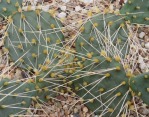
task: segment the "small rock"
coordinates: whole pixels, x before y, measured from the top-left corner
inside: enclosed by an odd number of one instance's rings
[[[63,109],[68,109],[68,107],[69,106],[65,105],[64,104]]]
[[[62,12],[58,14],[58,17],[61,18],[65,18],[66,17],[66,13],[64,12]]]
[[[93,3],[93,0],[82,0],[82,2],[87,3]]]
[[[62,6],[59,8],[63,11],[66,11],[66,6]]]
[[[81,10],[81,7],[80,6],[76,6],[75,8],[75,12],[76,10],[77,12]]]
[[[49,5],[44,5],[46,6],[42,6],[42,10],[46,12],[50,11],[49,10]]]
[[[148,49],[149,49],[149,43],[148,41],[145,45],[145,48]]]
[[[23,79],[22,78],[21,70],[20,69],[16,69],[15,77],[19,79]]]
[[[61,110],[61,114],[60,112],[61,117],[65,116],[64,115],[64,110]]]
[[[72,115],[70,115],[70,117],[75,117]]]
[[[138,58],[138,63],[140,63],[144,62],[143,58],[140,54]]]
[[[0,64],[0,70],[6,66],[4,64]]]
[[[78,113],[78,109],[76,108],[74,108],[74,113]]]
[[[36,5],[37,3],[41,1],[42,0],[34,0],[30,3],[33,5]]]
[[[143,33],[142,31],[139,35],[140,38],[143,38],[145,35],[144,31]]]
[[[82,13],[84,14],[88,12],[87,11],[86,9],[82,9]]]
[[[112,4],[110,4],[109,9],[112,10],[114,9],[114,5]]]
[[[58,117],[58,112],[55,112],[55,117]]]
[[[84,107],[83,110],[83,112],[87,113],[88,112],[88,108],[86,107]]]
[[[139,66],[142,71],[146,69],[147,66],[146,65],[143,61],[142,64],[141,62]]]
[[[91,8],[91,11],[97,13],[101,12],[100,11],[100,9],[96,6],[95,6]]]
[[[66,3],[70,1],[71,0],[62,0],[62,2]]]

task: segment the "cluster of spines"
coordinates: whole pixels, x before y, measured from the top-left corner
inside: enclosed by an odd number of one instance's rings
[[[22,8],[22,0],[2,0],[0,3],[0,16],[5,17],[7,17],[13,15],[17,12],[21,12],[22,11],[21,6]]]

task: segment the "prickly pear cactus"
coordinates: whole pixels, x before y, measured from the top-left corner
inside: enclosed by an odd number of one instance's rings
[[[59,64],[62,63],[60,59],[60,54],[61,56],[60,50],[64,49],[63,48],[63,45],[64,37],[61,31],[61,28],[62,24],[56,19],[52,17],[49,13],[43,12],[39,10],[35,10],[37,11],[18,12],[13,16],[8,18],[8,27],[5,33],[5,43],[6,51],[8,51],[12,60],[19,66],[27,70],[33,70],[37,76],[41,72],[47,73],[47,75],[48,75],[58,67],[60,68],[63,65]],[[54,77],[52,74],[50,77]],[[56,71],[57,73],[58,75],[58,71]]]
[[[69,80],[68,85],[73,89],[75,89],[76,94],[80,97],[89,108],[90,109],[97,114],[102,116],[104,117],[111,116],[113,117],[120,116],[121,112],[127,101],[131,100],[131,93],[130,95],[128,80],[133,75],[129,73],[125,73],[125,71],[123,67],[119,62],[120,62],[120,58],[118,57],[113,58],[102,56],[97,56],[90,59],[86,59],[85,61],[78,61],[79,65],[84,67],[83,68],[79,70],[79,69],[74,73],[69,76],[72,76],[67,79]]]
[[[127,26],[130,23],[125,19],[130,15],[122,16],[124,15],[106,14],[99,14],[88,19],[88,20],[80,29],[80,33],[77,37],[75,42],[76,48],[76,58],[74,59],[76,63],[74,65],[76,68],[67,79],[68,79],[68,84],[84,102],[92,111],[104,117],[110,116],[113,117],[120,116],[123,110],[125,105],[127,105],[127,101],[131,100],[132,96],[130,92],[129,80],[133,77],[136,77],[129,71],[128,65],[122,64],[125,57],[129,51],[129,44],[130,39],[128,30]]]
[[[129,36],[126,23],[123,17],[119,15],[111,14],[98,14],[98,15],[90,18],[80,29],[80,33],[77,37],[75,42],[76,48],[76,56],[75,61],[77,65],[74,65],[76,68],[67,79],[68,79],[68,84],[84,102],[89,108],[91,110],[95,113],[104,117],[110,116],[115,117],[120,115],[127,101],[131,100],[131,93],[130,95],[128,80],[129,82],[129,77],[132,77],[132,74],[124,70],[123,66],[120,62],[126,56],[129,51]]]
[[[128,0],[126,4],[124,5],[120,11],[120,13],[124,15],[125,16],[127,17],[125,19],[128,21],[130,21],[130,23],[138,24],[142,24],[149,25],[149,0]]]
[[[0,16],[3,16],[4,17],[12,15],[21,10],[22,5],[22,1],[24,0],[1,0],[0,5]]]
[[[4,51],[9,53],[11,60],[18,66],[32,73],[32,78],[25,79],[22,83],[15,86],[18,87],[17,92],[23,94],[23,99],[17,100],[19,98],[18,94],[16,99],[11,96],[6,104],[7,98],[3,100],[1,105],[5,108],[1,111],[0,116],[3,112],[6,113],[4,117],[10,116],[11,115],[15,116],[26,112],[31,104],[31,101],[36,101],[34,102],[42,103],[47,101],[61,91],[62,92],[64,91],[60,89],[62,85],[63,78],[65,78],[61,74],[63,70],[63,66],[65,58],[64,49],[63,47],[64,37],[61,31],[62,24],[49,13],[38,10],[34,11],[24,11],[20,10],[11,16],[8,17],[8,24],[4,36],[4,47],[5,45]],[[27,104],[24,108],[20,103],[24,99]],[[12,88],[12,89],[7,91],[8,94],[16,90]],[[28,94],[24,93],[26,88],[29,92]],[[20,105],[15,109],[15,103]],[[29,82],[31,85],[31,89],[26,82]],[[13,105],[8,109],[8,104]],[[1,96],[6,95],[3,91]],[[62,54],[63,58],[60,57]],[[8,82],[13,82],[12,80]],[[14,111],[11,110],[14,108]],[[9,102],[12,101],[12,103]],[[5,112],[8,111],[8,113]]]
[[[35,77],[37,78],[32,78],[24,79],[24,81],[18,80],[10,80],[5,78],[0,81],[0,88],[1,86],[0,93],[0,115],[3,115],[3,117],[12,117],[22,115],[27,111],[31,111],[35,109],[34,108],[30,108],[32,102],[34,101],[34,103],[39,105],[50,100],[52,98],[58,93],[60,93],[61,89],[60,92],[57,87],[61,88],[59,85],[59,81],[58,83],[54,80],[56,79],[47,80],[48,78],[47,79],[43,77]]]
[[[127,27],[124,18],[121,16],[120,16],[113,14],[99,14],[96,16],[92,17],[81,27],[80,32],[81,32],[78,36],[76,40],[76,49],[79,55],[81,55],[88,58],[91,58],[91,56],[97,56],[101,53],[100,52],[105,50],[105,47],[108,54],[119,54],[120,57],[124,58],[127,53],[129,48],[128,44],[129,40],[128,36],[128,32],[126,28]]]
[[[31,104],[32,98],[35,94],[35,92],[34,87],[35,87],[33,83],[27,82],[22,82],[18,80],[19,81],[15,80],[10,80],[5,78],[0,81],[0,88],[1,86],[0,91],[0,116],[6,117],[17,116],[17,113],[20,114],[24,113],[28,109]]]
[[[143,101],[144,102],[148,105],[149,105],[149,97],[148,99],[149,95],[149,72],[142,74],[137,76],[130,79],[130,86],[132,90],[132,91],[134,94],[135,95],[139,96]]]

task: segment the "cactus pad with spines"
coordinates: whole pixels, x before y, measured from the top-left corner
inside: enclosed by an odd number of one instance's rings
[[[125,14],[123,15],[127,17],[125,18],[128,22],[129,19],[130,23],[141,24],[149,25],[149,0],[128,0],[126,4],[124,5],[120,11],[121,14]]]
[[[61,81],[54,81],[57,79],[42,78],[40,75],[40,78],[33,78],[27,79],[23,81],[17,80],[2,79],[0,83],[0,115],[3,115],[3,117],[11,117],[24,114],[27,110],[32,111],[30,110],[34,110],[34,108],[29,108],[31,104],[31,101],[33,101],[38,104],[49,101],[52,98],[59,92],[57,87],[61,88],[58,83]]]
[[[90,59],[86,59],[85,61],[80,63],[85,67],[79,70],[81,70],[82,71],[76,70],[76,72],[72,74],[70,78],[68,78],[69,82],[68,83],[72,89],[74,89],[77,95],[81,98],[88,107],[90,109],[94,112],[105,117],[109,116],[114,117],[115,117],[121,114],[120,112],[121,112],[124,106],[127,101],[131,100],[131,95],[129,91],[129,86],[128,81],[129,79],[122,65],[118,62],[121,62],[116,60],[118,59],[110,58],[110,61],[106,60],[106,58],[102,56],[97,56]],[[73,83],[71,85],[69,83]]]
[[[2,16],[3,17],[12,15],[21,10],[22,5],[22,1],[24,0],[1,0],[0,5],[0,16]]]
[[[130,79],[130,86],[132,90],[132,91],[135,95],[140,97],[143,101],[145,103],[148,105],[149,105],[149,72],[145,73],[139,75],[135,77]]]
[[[64,37],[61,31],[62,24],[56,19],[52,17],[49,13],[43,12],[39,10],[35,10],[37,11],[29,11],[20,13],[16,13],[13,17],[9,17],[8,21],[9,21],[6,33],[5,34],[5,46],[9,52],[10,56],[11,56],[12,60],[19,64],[19,66],[25,69],[29,70],[33,69],[36,75],[38,75],[40,71],[41,72],[46,72],[47,74],[51,71],[55,69],[59,66],[60,67],[63,65],[59,64],[60,58],[60,50],[64,49],[63,48],[63,45]]]
[[[77,68],[68,78],[68,85],[73,89],[74,89],[77,95],[84,100],[84,104],[86,104],[92,111],[105,117],[110,116],[114,117],[120,115],[123,108],[126,102],[131,99],[131,95],[129,91],[128,77],[131,77],[132,75],[127,73],[124,69],[122,64],[120,63],[122,58],[124,58],[129,51],[129,36],[127,28],[126,23],[123,16],[112,14],[97,14],[99,15],[89,18],[88,20],[80,29],[80,33],[76,39],[75,43],[76,47],[76,58]]]
[[[124,19],[122,16],[120,16],[112,14],[97,14],[99,15],[90,18],[80,29],[81,33],[78,36],[76,40],[76,49],[79,55],[82,56],[90,58],[93,56],[97,56],[101,54],[99,53],[106,48],[106,50],[108,53],[109,54],[119,54],[123,59],[128,52],[128,43],[129,39],[128,38],[128,33]],[[93,53],[92,54],[92,55],[89,54]]]
[[[27,109],[28,109],[31,104],[32,96],[36,95],[35,94],[35,92],[34,87],[36,86],[32,83],[24,82],[19,81],[19,82],[16,80],[10,80],[5,78],[0,81],[0,116],[7,117],[12,117],[9,115],[15,115],[15,113],[17,117],[17,113],[20,114],[21,114],[25,113]]]

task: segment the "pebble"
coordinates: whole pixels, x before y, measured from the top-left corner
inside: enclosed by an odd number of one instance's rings
[[[112,3],[109,7],[111,13],[112,13],[114,8],[113,4]]]
[[[34,5],[38,4],[36,3],[42,0],[34,0],[30,3],[33,5]]]
[[[140,38],[143,38],[145,35],[144,31],[143,33],[142,31],[139,35]]]
[[[58,14],[58,17],[61,18],[65,18],[66,17],[66,13],[64,12],[62,12]]]
[[[78,109],[76,108],[74,108],[74,113],[78,113]]]
[[[71,0],[62,0],[62,2],[66,3],[70,1]]]
[[[61,116],[65,115],[64,114],[64,110],[61,110]]]
[[[80,6],[76,6],[75,8],[75,12],[76,10],[77,12],[81,10],[81,7]]]
[[[69,106],[65,105],[64,104],[63,109],[68,109],[68,107]]]
[[[3,70],[1,69],[5,67],[5,65],[4,64],[0,64],[0,70]]]
[[[66,11],[66,6],[62,6],[59,8],[63,11]]]
[[[93,3],[93,0],[81,0],[82,2],[87,3]]]
[[[86,107],[84,107],[83,110],[83,112],[87,113],[88,112],[88,108]]]
[[[23,72],[19,69],[16,69],[15,77],[19,79],[22,79],[22,75],[21,72]]]
[[[140,54],[138,58],[138,63],[140,63],[144,62],[143,58]]]
[[[149,49],[149,43],[148,41],[145,45],[145,48],[148,49]]]
[[[143,61],[142,64],[141,62],[139,66],[142,71],[144,71],[146,69],[146,65]]]
[[[42,10],[46,12],[50,11],[49,10],[49,5],[44,5],[43,7],[42,5]]]
[[[87,10],[86,9],[82,9],[82,12],[80,13],[86,14],[87,12]]]

